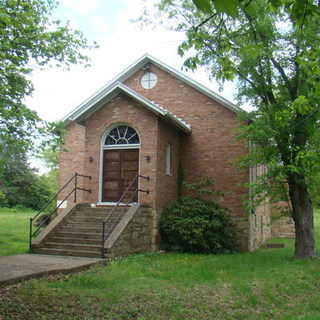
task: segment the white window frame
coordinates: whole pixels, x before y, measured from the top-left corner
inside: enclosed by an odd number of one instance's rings
[[[166,166],[166,175],[171,176],[172,174],[172,145],[169,143],[167,143],[166,146],[166,162],[165,160]]]

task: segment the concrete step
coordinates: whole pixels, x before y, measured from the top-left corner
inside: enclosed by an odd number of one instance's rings
[[[101,245],[101,236],[100,234],[100,238],[92,239],[88,239],[76,237],[71,238],[63,237],[59,237],[55,236],[49,238],[51,239],[48,239],[49,242],[58,243],[76,244],[95,245]]]
[[[108,213],[101,213],[103,214],[98,213],[90,214],[92,213],[80,212],[75,212],[70,219],[73,218],[89,218],[105,220],[109,215],[109,211]],[[112,215],[112,217],[117,217],[122,213],[120,212],[114,212]]]
[[[101,256],[101,252],[97,253],[99,252],[81,251],[75,251],[77,250],[71,251],[61,249],[43,248],[39,248],[36,253],[51,255],[70,256],[82,257],[93,258],[100,258]]]
[[[74,222],[78,222],[91,223],[89,222],[97,223],[101,223],[106,219],[101,217],[96,218],[98,217],[81,216],[72,216],[68,221]]]
[[[45,245],[46,248],[58,249],[62,249],[68,251],[79,251],[94,252],[98,252],[98,254],[101,250],[101,246],[99,245],[92,245],[80,244],[66,243],[46,242]]]
[[[90,232],[94,233],[98,232],[102,232],[102,224],[93,225],[93,224],[88,225],[84,224],[73,223],[69,223],[68,225],[62,227],[58,230],[56,231],[61,231],[65,232],[67,230],[73,232],[80,232],[84,231],[85,233]],[[107,223],[105,226],[105,230],[110,229],[118,224],[111,223]],[[78,229],[76,230],[73,229]]]
[[[81,227],[91,229],[102,228],[102,223],[88,223],[78,222],[68,221],[60,228],[83,228]]]
[[[61,230],[67,228],[78,228],[91,230],[92,229],[98,229],[102,230],[103,224],[101,223],[91,223],[81,222],[71,221],[67,221],[62,225],[60,226],[59,230]],[[108,222],[105,224],[105,228],[109,228],[113,226],[119,222],[120,221],[110,221],[112,222]]]
[[[52,236],[62,238],[69,238],[88,239],[94,240],[98,239],[101,239],[101,233],[103,232],[95,233],[70,232],[58,231]]]
[[[87,226],[79,227],[65,226],[60,228],[59,232],[64,232],[64,233],[68,232],[73,233],[81,233],[85,234],[90,233],[100,233],[101,235],[102,230],[102,226],[101,226],[94,228],[93,227],[89,228]]]
[[[97,208],[83,207],[81,207],[79,208],[75,211],[79,213],[96,214],[103,214],[101,215],[111,212],[113,209],[113,207]],[[115,212],[119,212],[126,208],[122,207],[118,207],[115,211]]]
[[[102,222],[108,217],[113,207],[101,207],[93,208],[86,206],[80,206],[77,210],[67,221],[53,232],[37,251],[39,253],[47,254],[86,257],[101,257]],[[112,217],[109,217],[108,222],[105,227],[105,231],[106,233],[117,224],[118,217],[126,212],[128,208],[120,207],[113,212]]]
[[[102,225],[102,224],[105,219],[89,218],[83,218],[73,217],[69,219],[65,222],[65,224],[72,223],[76,223],[80,224],[80,223],[84,225],[93,224]],[[108,220],[109,223],[113,223],[118,219],[115,217],[112,218]]]

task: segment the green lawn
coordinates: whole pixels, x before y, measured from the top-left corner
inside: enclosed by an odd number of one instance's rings
[[[29,219],[35,216],[36,212],[32,210],[28,209],[22,212],[12,209],[0,209],[0,256],[3,256],[28,252],[29,248]]]
[[[68,276],[62,275],[27,281],[20,284],[0,289],[0,320],[15,319],[89,320],[94,319],[239,319],[298,319],[313,320],[320,319],[320,259],[309,261],[293,261],[293,241],[285,240],[287,247],[275,249],[262,249],[253,253],[224,256],[179,254],[162,253],[133,255],[106,266],[97,266],[87,271]],[[318,213],[316,219],[317,237],[319,242],[320,218]]]

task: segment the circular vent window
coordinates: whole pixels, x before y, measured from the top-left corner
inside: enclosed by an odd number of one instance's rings
[[[143,75],[141,78],[141,83],[142,87],[146,89],[150,89],[154,87],[157,83],[157,75],[154,73],[152,72],[148,72],[144,74]]]

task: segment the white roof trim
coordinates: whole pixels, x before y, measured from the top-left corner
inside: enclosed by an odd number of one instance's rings
[[[177,117],[173,114],[159,105],[147,99],[130,88],[126,86],[120,82],[116,82],[107,87],[104,87],[95,94],[85,101],[80,105],[74,111],[70,113],[62,119],[66,125],[74,121],[79,122],[88,118],[92,114],[109,101],[115,97],[122,92],[126,94],[158,115],[163,117],[174,125],[182,130],[187,133],[191,133],[191,126],[181,119]]]
[[[166,71],[197,90],[201,92],[212,99],[218,102],[230,110],[236,113],[240,112],[241,110],[240,108],[231,102],[220,95],[211,90],[183,73],[175,69],[164,63],[152,56],[148,54],[146,54],[136,62],[136,64],[139,60],[143,61],[146,60],[154,64],[160,68]],[[143,65],[144,65],[148,62],[144,62]]]
[[[241,109],[226,99],[179,71],[169,66],[148,54],[146,54],[132,64],[110,82],[104,86],[67,115],[61,120],[67,124],[73,121],[86,118],[86,115],[91,114],[108,101],[115,97],[119,92],[116,90],[121,90],[132,96],[133,98],[137,98],[139,102],[146,101],[145,105],[147,106],[153,105],[152,110],[155,111],[159,108],[165,110],[154,103],[144,98],[136,92],[125,86],[122,83],[147,64],[151,63],[174,76],[214,100],[221,104],[230,110],[236,113],[240,112]],[[168,110],[166,118],[170,118]],[[173,119],[179,119],[174,116],[173,115]],[[89,111],[93,108],[92,112]]]
[[[173,68],[154,57],[148,54],[146,54],[137,60],[110,82],[117,82],[115,81],[123,82],[143,67],[148,63],[152,63],[161,69],[164,70],[172,75],[177,78],[214,100],[220,103],[227,108],[232,111],[236,113],[240,112],[241,110],[240,108],[228,100],[196,81],[191,78],[183,73]]]

